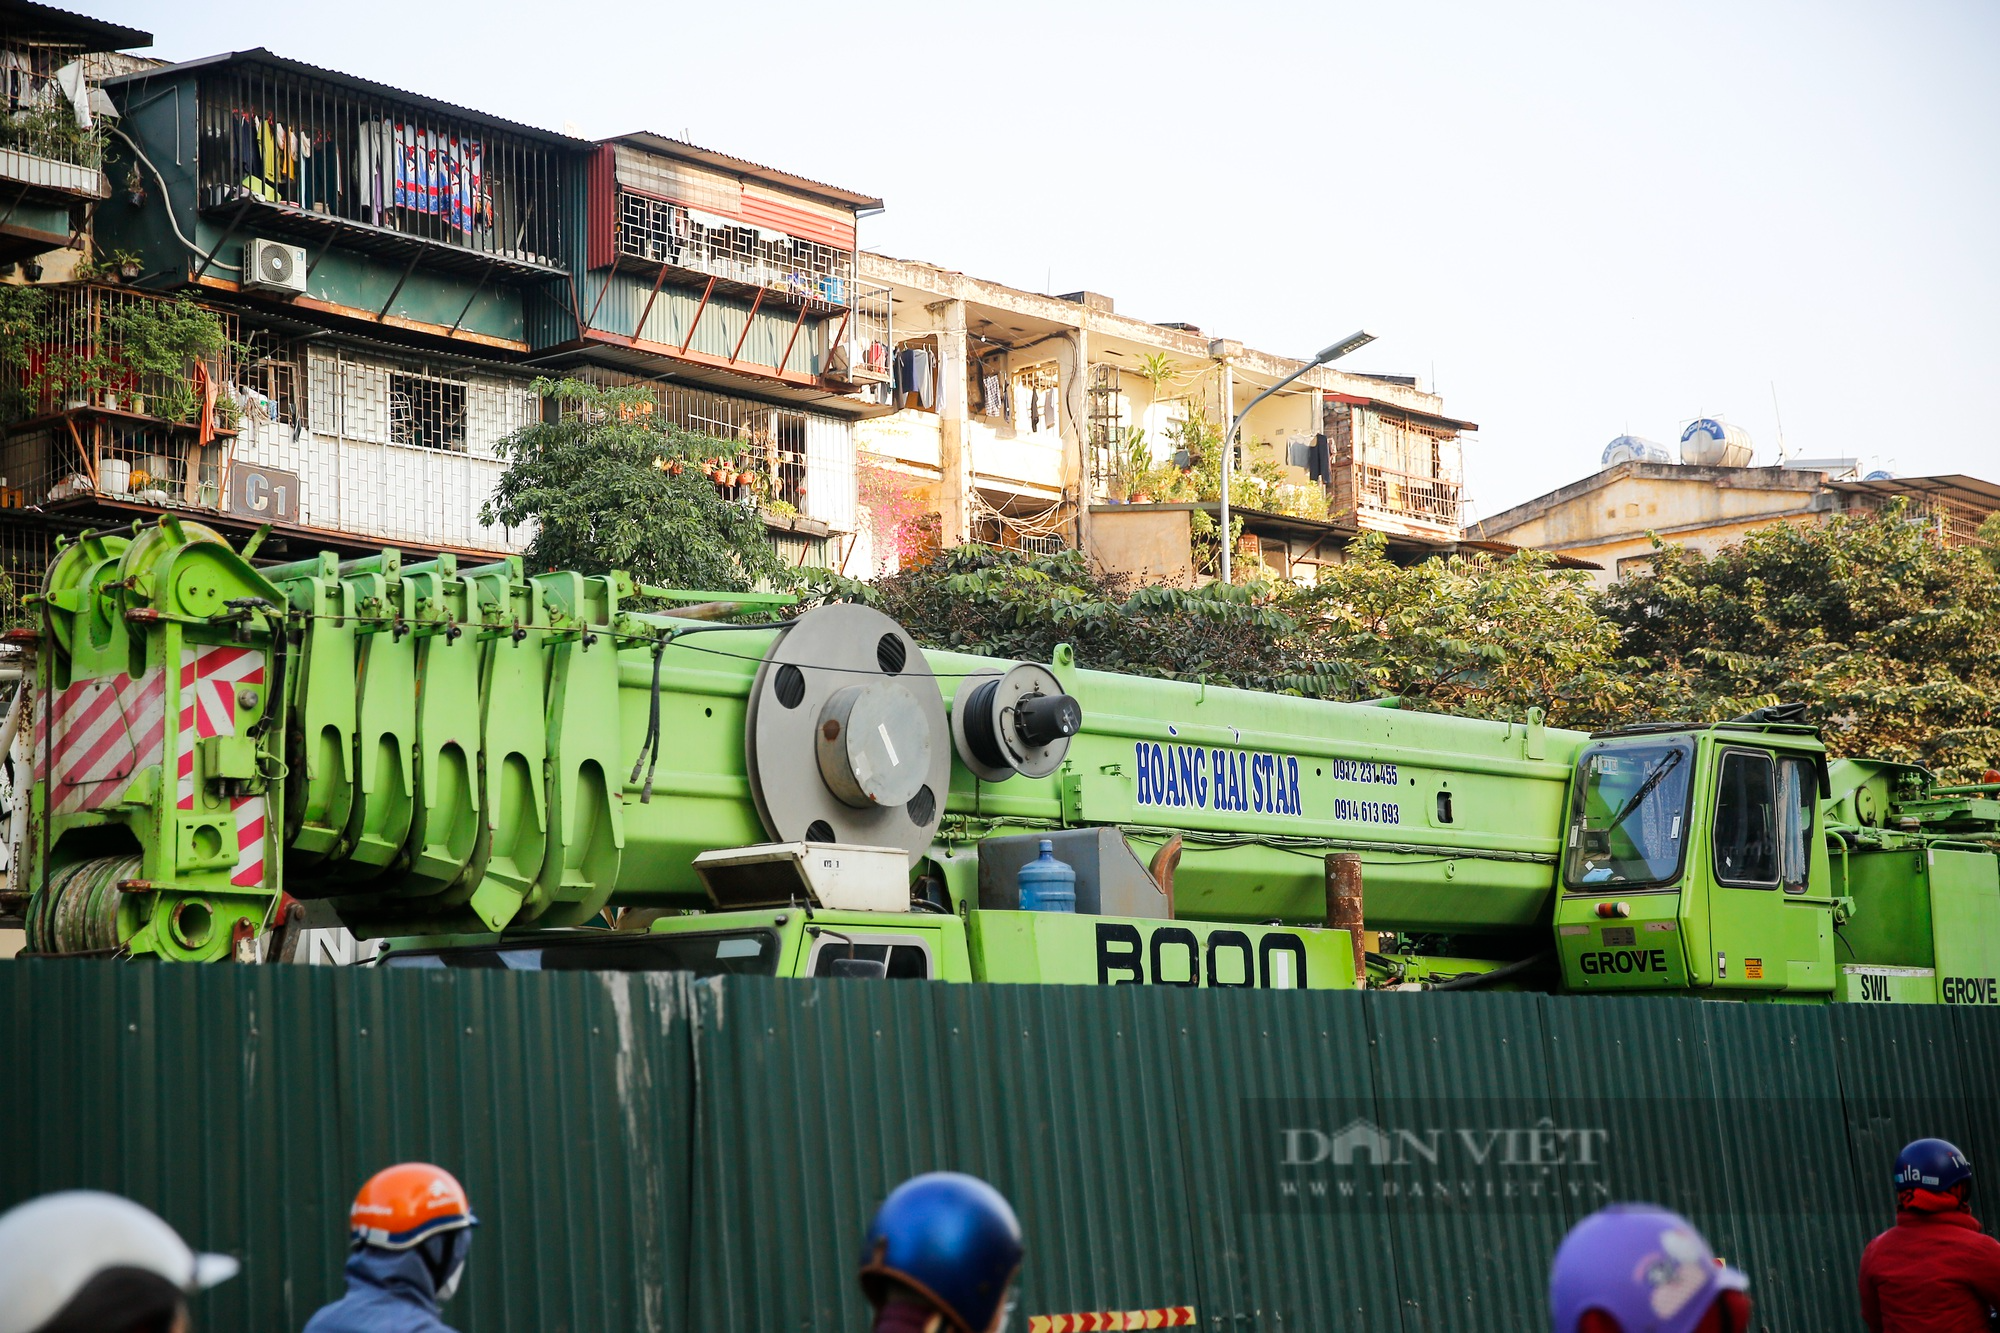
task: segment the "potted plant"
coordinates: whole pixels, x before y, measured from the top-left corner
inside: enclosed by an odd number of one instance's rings
[[[115,249],[102,261],[108,269],[116,272],[117,276],[126,281],[136,280],[143,271],[143,258],[138,254],[129,250]]]

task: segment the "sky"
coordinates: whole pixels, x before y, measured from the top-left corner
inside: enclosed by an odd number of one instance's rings
[[[888,210],[863,222],[862,245],[1037,291],[1097,290],[1139,318],[1186,322],[1264,350],[1301,356],[1361,326],[1379,336],[1343,368],[1416,375],[1443,394],[1448,414],[1481,423],[1465,450],[1472,514],[1486,517],[1589,473],[1619,433],[1673,443],[1691,418],[1718,415],[1752,434],[1756,459],[1852,457],[1902,475],[1965,472],[2000,480],[2000,373],[2000,5],[1988,0],[1688,0],[1678,3],[1183,3],[831,4],[538,3],[192,6],[143,0],[59,0],[66,6],[155,32],[154,55],[177,60],[252,45],[533,124],[599,137],[646,128],[883,198]]]

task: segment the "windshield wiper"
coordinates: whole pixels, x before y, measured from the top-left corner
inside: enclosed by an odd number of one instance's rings
[[[1605,827],[1606,832],[1623,824],[1658,786],[1684,759],[1687,751],[1677,748],[1669,751]]]

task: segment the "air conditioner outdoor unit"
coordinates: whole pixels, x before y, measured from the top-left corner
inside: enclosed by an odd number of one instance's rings
[[[261,239],[252,239],[245,242],[243,249],[243,289],[299,295],[306,291],[306,253],[302,247]]]

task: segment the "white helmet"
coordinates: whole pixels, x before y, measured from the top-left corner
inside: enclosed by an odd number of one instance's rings
[[[109,1193],[81,1190],[52,1193],[19,1205],[0,1216],[0,1333],[32,1333],[51,1328],[117,1327],[145,1313],[146,1305],[204,1289],[234,1276],[240,1265],[228,1255],[196,1254],[167,1223],[141,1205]]]

